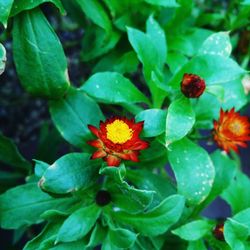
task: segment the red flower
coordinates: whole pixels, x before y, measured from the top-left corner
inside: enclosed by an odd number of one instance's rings
[[[198,98],[204,91],[206,87],[205,81],[197,75],[193,74],[189,74],[185,73],[182,80],[181,85],[181,90],[184,95],[189,98]]]
[[[232,108],[230,111],[226,111],[224,112],[221,108],[220,112],[220,116],[218,121],[214,121],[214,131],[213,133],[214,139],[217,143],[219,147],[220,147],[228,153],[231,149],[238,153],[238,146],[245,147],[247,147],[246,141],[250,140],[250,123],[247,116],[242,116]]]
[[[140,150],[146,149],[149,145],[147,142],[140,139],[139,135],[143,127],[144,122],[135,123],[134,119],[130,120],[126,118],[113,117],[115,118],[108,119],[104,122],[100,121],[100,129],[98,129],[92,125],[88,125],[89,130],[99,139],[88,141],[88,144],[94,147],[98,148],[98,150],[92,154],[92,159],[102,158],[107,162],[108,166],[119,166],[121,159],[126,160],[130,160],[135,162],[139,162],[138,156]]]

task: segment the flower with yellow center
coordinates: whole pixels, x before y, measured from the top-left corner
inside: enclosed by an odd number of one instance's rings
[[[247,147],[246,141],[250,141],[250,123],[247,116],[242,116],[232,108],[230,111],[224,111],[221,109],[220,113],[220,117],[218,121],[214,121],[214,129],[213,133],[214,139],[217,143],[219,147],[220,147],[228,153],[231,149],[238,153],[238,146],[245,147]]]
[[[98,149],[92,154],[92,159],[103,158],[107,162],[108,166],[119,166],[121,160],[130,160],[136,162],[140,161],[138,160],[139,151],[148,148],[148,143],[140,139],[139,136],[143,128],[144,122],[135,123],[134,119],[129,120],[129,119],[121,117],[113,117],[115,118],[108,119],[104,122],[100,122],[100,129],[88,124],[88,127],[93,134],[98,138],[95,140],[88,141],[88,144]]]

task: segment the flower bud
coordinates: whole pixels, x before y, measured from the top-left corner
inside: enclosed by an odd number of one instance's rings
[[[105,190],[102,190],[98,191],[95,198],[96,202],[96,204],[100,206],[104,206],[108,205],[111,201],[111,196],[109,192]]]
[[[189,98],[197,98],[202,95],[206,87],[205,81],[197,75],[193,74],[189,74],[185,73],[182,80],[181,85],[181,90],[184,95]]]
[[[217,224],[213,230],[213,234],[216,239],[222,241],[226,240],[224,238],[224,223],[220,223],[218,224]]]

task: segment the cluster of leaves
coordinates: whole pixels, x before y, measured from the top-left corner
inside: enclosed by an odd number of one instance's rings
[[[218,118],[220,108],[239,110],[249,102],[241,81],[247,72],[230,57],[232,50],[231,39],[237,45],[238,33],[231,37],[229,31],[217,32],[202,27],[209,25],[213,28],[220,23],[233,32],[249,23],[250,1],[234,1],[228,12],[223,14],[213,13],[208,14],[189,0],[117,0],[91,1],[37,0],[31,1],[9,0],[0,2],[0,22],[6,27],[8,22],[12,30],[15,67],[21,84],[29,94],[47,99],[52,121],[63,138],[81,152],[71,152],[49,164],[39,159],[35,161],[34,172],[30,163],[21,156],[13,142],[4,136],[0,135],[0,160],[26,174],[25,184],[10,189],[0,196],[0,224],[3,229],[15,229],[20,234],[34,224],[43,223],[43,231],[25,245],[24,250],[92,249],[100,244],[103,249],[179,249],[200,250],[209,248],[216,249],[250,249],[250,194],[246,191],[250,184],[249,178],[241,171],[238,159],[234,154],[230,156],[218,150],[210,154],[199,145],[200,129],[212,129],[214,119]],[[141,153],[139,162],[122,164],[118,167],[108,167],[99,160],[90,160],[93,151],[87,143],[92,137],[87,124],[97,125],[109,113],[117,115],[135,116],[136,121],[144,121],[142,136],[150,140],[150,147]],[[67,70],[67,60],[61,43],[41,9],[40,3],[49,2],[58,8],[61,14],[67,13],[84,31],[81,60],[91,66],[91,76],[78,88],[71,85]],[[225,241],[217,240],[212,232],[217,222],[201,216],[200,212],[220,195],[232,208],[232,217],[225,220],[224,233]],[[197,101],[182,96],[179,85],[185,72],[195,74],[203,78],[207,86],[202,96]],[[96,201],[101,189],[110,193],[111,201],[104,206]],[[4,71],[6,56],[4,47],[0,43],[0,74]],[[164,167],[169,162],[175,176],[175,181],[170,177]],[[242,59],[243,67],[249,60],[249,54]],[[9,175],[0,178],[8,181]],[[228,17],[224,23],[224,14]],[[237,5],[237,13],[233,5]]]

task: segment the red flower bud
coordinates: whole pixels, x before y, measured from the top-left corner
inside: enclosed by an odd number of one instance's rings
[[[218,224],[217,224],[213,230],[213,234],[216,239],[222,241],[226,240],[224,238],[224,223],[220,223]]]
[[[185,73],[182,80],[181,85],[181,90],[184,95],[189,98],[198,98],[204,91],[206,87],[205,81],[197,75],[193,74],[189,74]]]

